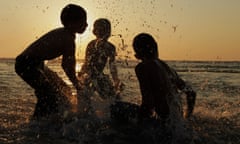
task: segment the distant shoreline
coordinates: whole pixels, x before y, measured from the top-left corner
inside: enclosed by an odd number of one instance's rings
[[[169,60],[163,59],[164,61],[171,62],[192,62],[196,63],[209,62],[230,62],[228,63],[236,62],[240,62],[240,60]],[[0,56],[0,60],[13,60],[16,58],[11,58],[3,57],[1,58]],[[126,61],[132,62],[136,62],[138,60],[131,59]],[[119,60],[117,59],[118,62],[124,61],[126,60]],[[61,59],[53,59],[54,62],[56,60],[57,61]],[[85,59],[78,59],[79,61],[83,61]]]

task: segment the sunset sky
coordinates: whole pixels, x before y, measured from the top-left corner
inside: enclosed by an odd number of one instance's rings
[[[5,1],[1,0],[0,4],[0,57],[14,58],[26,48],[31,43],[43,34],[57,27],[61,27],[60,18],[61,9],[66,5],[70,3],[78,4],[86,9],[88,17],[88,28],[84,34],[79,36],[76,40],[77,46],[77,54],[78,58],[83,58],[86,45],[94,37],[91,32],[92,26],[94,20],[101,17],[108,18],[112,23],[112,34],[117,35],[121,34],[127,47],[122,51],[121,38],[116,36],[109,39],[115,44],[118,49],[119,56],[133,56],[132,49],[132,40],[136,34],[143,32],[147,32],[153,35],[158,42],[160,57],[165,60],[240,60],[240,0],[131,0],[50,0],[11,0]]]

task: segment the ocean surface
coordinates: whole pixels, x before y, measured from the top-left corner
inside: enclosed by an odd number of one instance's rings
[[[229,144],[240,143],[240,61],[225,62],[223,61],[167,61],[168,64],[177,70],[180,76],[190,84],[197,93],[196,105],[194,112],[194,117],[191,123],[193,128],[196,132],[196,140],[192,143],[224,143]],[[57,134],[50,134],[45,130],[46,133],[38,133],[37,130],[28,130],[31,116],[34,110],[36,99],[32,88],[27,85],[14,71],[15,59],[0,59],[0,144],[15,143],[86,143],[91,142],[91,140],[80,141],[70,140],[66,136],[64,137]],[[120,79],[126,85],[122,93],[122,100],[130,102],[140,104],[141,102],[139,87],[134,71],[134,67],[137,63],[137,61],[123,61],[118,63],[118,68]],[[60,61],[56,60],[47,62],[48,66],[59,74],[69,85],[71,84],[62,70],[60,66]],[[121,143],[121,138],[118,137],[118,141],[114,143]],[[75,135],[75,139],[81,139],[82,137]],[[108,140],[104,140],[106,141],[101,143],[108,143]],[[126,144],[126,139],[122,139]]]

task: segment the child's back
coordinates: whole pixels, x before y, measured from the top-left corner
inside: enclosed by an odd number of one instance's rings
[[[114,98],[118,95],[116,90],[120,83],[120,79],[119,81],[118,76],[117,69],[115,63],[116,49],[114,45],[108,41],[109,36],[110,38],[111,32],[111,24],[109,20],[108,19],[100,18],[94,22],[94,26],[93,33],[96,37],[96,39],[92,40],[88,45],[86,49],[85,60],[81,70],[79,74],[78,75],[84,87],[82,91],[80,91],[78,99],[79,102],[83,101],[84,98],[86,102],[82,102],[84,106],[84,103],[88,103],[88,105],[86,109],[90,109],[89,105],[91,105],[90,97],[92,96],[93,92],[97,92],[101,98]],[[110,72],[112,79],[111,81],[110,76],[104,73],[104,69],[108,64]]]
[[[108,62],[109,59],[113,59],[114,56],[115,58],[115,46],[109,42],[105,40],[100,40],[96,39],[96,40],[91,41],[88,45],[85,58],[85,62],[82,68],[82,72],[84,72],[90,74],[91,74],[92,77],[94,77],[97,75],[102,74],[105,67]]]
[[[59,28],[49,32],[41,37],[36,41],[33,43],[25,50],[23,52],[21,55],[27,56],[31,58],[37,59],[40,61],[49,60],[53,59],[62,55],[64,56],[69,55],[70,57],[73,53],[74,56],[75,48],[74,46],[75,36],[64,28]]]

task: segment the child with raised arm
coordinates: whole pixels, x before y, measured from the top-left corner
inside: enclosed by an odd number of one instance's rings
[[[59,99],[57,94],[61,91],[61,88],[56,86],[56,82],[51,76],[56,74],[43,64],[45,60],[51,60],[58,57],[62,56],[62,61],[61,65],[64,71],[76,89],[79,89],[80,87],[75,71],[75,62],[76,64],[75,55],[75,34],[78,33],[80,34],[84,32],[87,26],[87,22],[86,21],[87,17],[86,12],[82,7],[74,4],[69,4],[62,9],[61,14],[61,20],[63,27],[55,29],[47,33],[34,42],[24,50],[21,54],[17,56],[15,66],[15,70],[18,75],[34,89],[37,97],[37,102],[33,116],[35,118],[46,117],[54,113],[58,113],[58,109],[61,104],[58,100]],[[57,77],[58,81],[64,82],[61,78]]]
[[[97,91],[100,97],[105,98],[117,97],[117,91],[120,85],[122,85],[118,77],[118,74],[115,62],[116,50],[115,46],[111,43],[108,40],[111,34],[111,24],[109,20],[104,18],[99,18],[101,19],[97,19],[94,23],[93,33],[96,37],[96,39],[92,40],[88,45],[86,49],[85,60],[85,61],[79,74],[79,77],[85,87],[85,89],[90,90]],[[112,81],[108,75],[104,74],[104,69],[106,65],[109,65],[110,72],[112,77]],[[80,94],[81,96],[85,95],[85,98],[80,98],[79,102],[82,99],[88,99],[88,104],[91,94]]]

